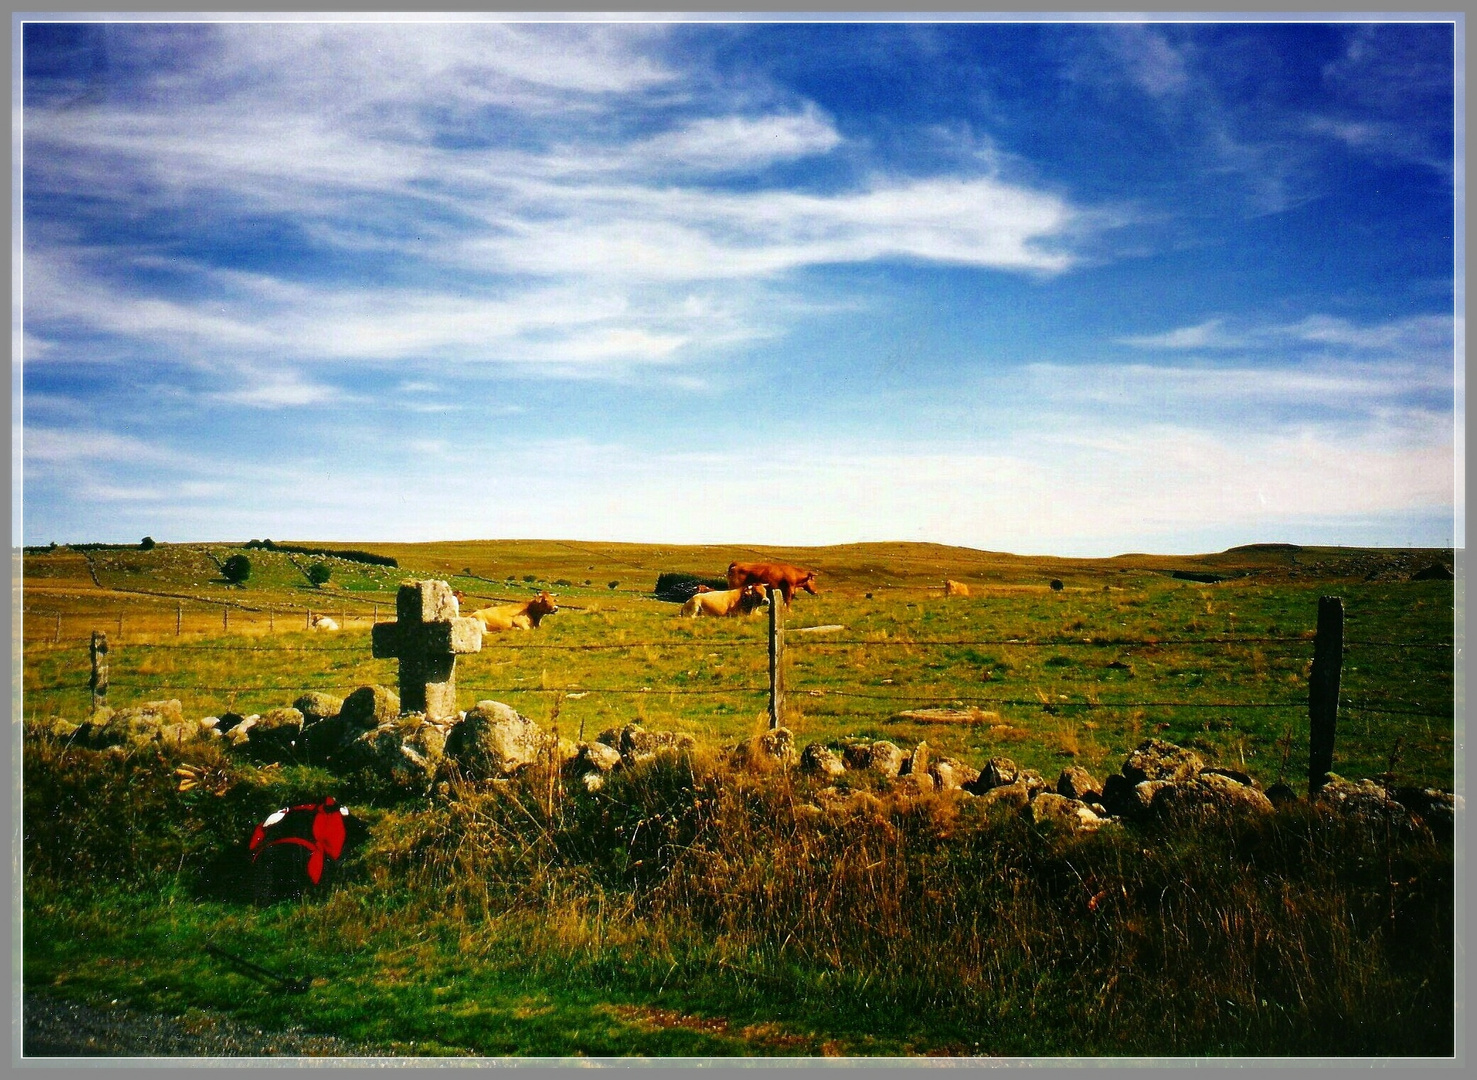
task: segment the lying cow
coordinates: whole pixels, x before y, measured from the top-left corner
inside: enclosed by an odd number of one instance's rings
[[[967,584],[949,579],[946,579],[944,586],[944,595],[947,597],[953,596],[970,597],[970,590]]]
[[[818,594],[815,588],[816,572],[780,563],[746,563],[732,562],[728,568],[727,580],[731,590],[751,585],[768,585],[779,589],[783,595],[786,607],[789,607],[797,588],[803,588],[812,595]]]
[[[312,630],[329,631],[335,631],[339,630],[339,625],[335,620],[325,615],[312,615],[310,618],[310,626]]]
[[[541,591],[536,597],[524,603],[495,606],[472,611],[469,616],[482,622],[485,632],[489,633],[512,629],[526,630],[537,629],[542,618],[558,611],[555,598],[545,591]]]
[[[728,590],[695,593],[681,608],[679,614],[688,617],[708,616],[717,617],[748,615],[767,602],[764,587],[757,585],[749,585],[744,587]]]

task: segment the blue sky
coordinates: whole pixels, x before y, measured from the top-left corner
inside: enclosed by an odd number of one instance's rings
[[[15,512],[14,541],[531,538],[765,544],[924,540],[1021,553],[1201,552],[1252,542],[1464,546],[1464,378],[1453,242],[1463,163],[1454,152],[1454,35],[1451,23],[297,22],[27,24],[23,36],[22,373],[23,504]]]

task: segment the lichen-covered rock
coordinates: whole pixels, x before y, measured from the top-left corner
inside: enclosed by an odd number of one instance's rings
[[[400,702],[398,696],[384,687],[375,685],[361,687],[352,692],[343,702],[338,714],[345,722],[347,729],[373,730],[398,718],[400,714]]]
[[[933,776],[926,772],[915,774],[909,773],[898,776],[892,782],[892,793],[908,797],[916,797],[920,795],[933,793],[935,789],[935,782]]]
[[[1025,784],[1033,797],[1039,792],[1052,790],[1053,785],[1048,781],[1035,769],[1025,768],[1020,770],[1017,776],[1017,781]]]
[[[505,704],[494,701],[480,701],[452,727],[446,741],[446,754],[469,776],[476,780],[511,776],[538,761],[540,756],[552,743],[552,739],[530,720]]]
[[[616,745],[624,762],[628,765],[640,764],[655,759],[660,753],[691,751],[697,745],[691,734],[666,731],[648,731],[640,725],[632,723],[624,726],[618,731]]]
[[[900,775],[922,775],[927,774],[930,757],[926,742],[920,741],[904,763],[900,771]]]
[[[1056,787],[1056,793],[1067,798],[1086,802],[1091,799],[1101,798],[1102,786],[1086,769],[1076,765],[1070,765],[1063,769],[1059,775]]]
[[[225,732],[225,737],[232,748],[246,746],[250,735],[250,731],[261,718],[256,714],[252,714],[242,718]]]
[[[797,755],[793,733],[786,727],[777,727],[761,734],[756,740],[756,749],[778,764],[788,766],[796,763]]]
[[[800,767],[804,772],[821,777],[832,778],[842,775],[847,771],[841,754],[819,742],[810,742],[802,751],[800,757]]]
[[[1162,783],[1166,785],[1155,792],[1150,805],[1154,812],[1160,814],[1201,816],[1222,813],[1244,813],[1267,814],[1274,812],[1275,806],[1264,793],[1248,784],[1244,784],[1221,773],[1204,771],[1194,781],[1175,783],[1148,781],[1144,784]]]
[[[1274,806],[1279,807],[1297,803],[1299,799],[1297,792],[1289,784],[1280,780],[1267,789],[1265,793]]]
[[[94,747],[135,747],[160,740],[178,742],[184,735],[186,727],[180,702],[176,700],[150,702],[137,706],[120,709],[107,714],[98,713],[87,725],[87,743]],[[198,724],[188,726],[190,734],[199,733]]]
[[[1130,812],[1137,815],[1142,815],[1148,812],[1152,808],[1155,798],[1166,788],[1174,786],[1174,782],[1169,780],[1145,780],[1133,785],[1133,803],[1130,808]]]
[[[322,692],[312,691],[302,695],[293,702],[293,707],[301,713],[305,727],[339,715],[344,703],[344,699]]]
[[[262,714],[248,732],[247,744],[253,756],[263,761],[295,761],[299,759],[298,744],[302,737],[303,714],[294,708],[277,708]]]
[[[937,789],[941,791],[962,790],[978,781],[980,771],[954,758],[946,756],[935,758],[929,762],[928,772],[934,778]]]
[[[981,804],[988,806],[1002,805],[1020,809],[1026,808],[1030,801],[1030,791],[1024,783],[1017,781],[993,787],[986,790],[979,796]]]
[[[1028,808],[1029,817],[1036,823],[1053,822],[1074,831],[1095,829],[1103,825],[1103,820],[1081,800],[1046,791],[1042,791],[1029,801]]]
[[[244,715],[229,710],[221,714],[215,727],[218,732],[223,735],[229,732],[239,725],[245,719]]]
[[[900,748],[889,741],[883,740],[871,743],[870,758],[867,768],[882,776],[890,778],[898,776],[902,769],[906,757]]]
[[[1400,826],[1408,826],[1411,822],[1409,811],[1386,791],[1382,785],[1372,780],[1352,781],[1329,772],[1326,782],[1315,795],[1316,802],[1334,807],[1350,817],[1371,823],[1388,821]]]
[[[1122,774],[1133,786],[1145,781],[1171,781],[1192,780],[1205,766],[1205,761],[1195,752],[1159,738],[1151,738],[1144,741],[1127,756],[1121,769]]]
[[[422,794],[430,790],[436,778],[445,752],[446,736],[438,725],[428,721],[422,714],[409,714],[358,735],[339,756],[342,766],[352,770],[367,769],[382,779],[408,792]]]
[[[1200,776],[1208,774],[1222,776],[1243,785],[1260,790],[1260,785],[1255,779],[1245,772],[1221,766],[1207,766],[1201,770]]]
[[[598,741],[593,743],[587,742],[579,742],[573,762],[573,770],[578,775],[584,775],[592,772],[605,773],[611,772],[623,763],[619,751],[610,745]]]
[[[976,787],[976,792],[981,793],[997,787],[1007,786],[1015,783],[1019,777],[1019,770],[1014,761],[1005,757],[991,757],[981,772]]]
[[[857,740],[848,740],[843,743],[841,752],[844,763],[847,768],[853,770],[863,770],[870,766],[872,758],[872,745],[869,741]]]

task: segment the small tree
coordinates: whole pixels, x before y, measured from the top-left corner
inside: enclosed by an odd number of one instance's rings
[[[607,583],[609,589],[613,590],[617,588],[619,584],[620,584],[618,580],[614,580]]]
[[[244,583],[250,577],[251,565],[249,560],[244,554],[236,554],[228,558],[222,565],[222,572],[226,580],[234,584]]]
[[[325,563],[320,561],[310,565],[307,572],[307,576],[312,584],[320,587],[329,581],[331,574],[331,568]]]
[[[141,550],[148,551],[153,549],[157,544],[151,536],[144,536],[140,542],[139,546]]]

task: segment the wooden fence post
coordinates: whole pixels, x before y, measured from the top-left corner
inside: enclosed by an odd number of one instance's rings
[[[1323,596],[1319,602],[1315,650],[1309,688],[1310,745],[1309,752],[1309,798],[1313,797],[1325,783],[1332,764],[1339,696],[1343,648],[1343,630],[1344,614],[1341,597]]]
[[[228,605],[223,605],[222,611],[223,615],[223,631],[228,631],[229,627],[229,609]]]
[[[274,613],[269,609],[269,633],[274,633]]]
[[[177,637],[181,635],[182,627],[182,604],[178,604],[177,609],[176,634]]]
[[[54,643],[60,643],[61,639],[61,615],[58,611],[56,615]]]
[[[769,606],[769,669],[770,683],[769,706],[769,726],[771,730],[780,726],[783,707],[783,616],[780,610],[783,595],[775,586],[768,586]]]
[[[94,712],[105,704],[108,687],[108,664],[107,659],[108,647],[106,635],[95,630],[92,634],[90,648],[92,669],[89,684],[92,697],[92,708]]]
[[[305,621],[305,629],[312,629],[312,613],[310,608],[306,610]]]

